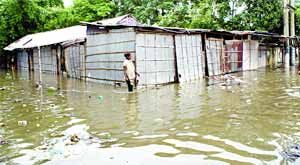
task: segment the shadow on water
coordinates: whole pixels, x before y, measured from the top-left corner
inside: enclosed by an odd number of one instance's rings
[[[145,89],[133,94],[125,93],[126,89],[74,80],[47,74],[43,75],[44,85],[41,91],[36,88],[37,77],[27,72],[12,72],[4,71],[0,72],[0,138],[4,143],[0,145],[0,162],[7,164],[92,164],[98,163],[107,164],[180,164],[187,162],[191,164],[265,164],[296,163],[286,161],[280,153],[286,148],[288,139],[295,139],[299,137],[300,121],[299,101],[300,95],[300,77],[296,75],[294,70],[288,71],[278,69],[276,70],[260,70],[234,74],[242,83],[227,82],[219,78],[164,86],[153,89]]]

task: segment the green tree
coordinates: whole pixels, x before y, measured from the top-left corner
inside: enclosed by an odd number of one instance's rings
[[[2,52],[4,47],[25,35],[37,32],[48,30],[45,26],[49,20],[49,18],[54,19],[54,17],[50,17],[51,14],[53,14],[54,10],[63,9],[63,0],[0,0],[0,53]]]
[[[183,1],[177,0],[162,0],[164,1],[158,0],[113,0],[113,2],[115,6],[115,11],[116,15],[132,14],[141,22],[145,24],[149,24],[151,25],[159,23],[161,18],[165,15],[173,12],[177,9],[174,9],[179,5],[185,5],[186,2],[187,4],[187,0],[181,0]]]
[[[113,4],[111,1],[107,0],[74,0],[74,4],[71,9],[71,11],[73,15],[73,17],[79,21],[93,21],[100,20],[107,17],[111,16],[111,15],[113,8]]]
[[[282,0],[271,0],[273,1],[267,0],[238,0],[239,7],[244,7],[245,9],[241,13],[236,15],[228,22],[227,27],[228,29],[239,30],[258,30],[276,32],[282,32],[281,28],[282,24],[283,12],[283,5]]]
[[[300,33],[300,6],[296,6],[295,16],[296,24],[296,35],[298,35],[299,37]]]

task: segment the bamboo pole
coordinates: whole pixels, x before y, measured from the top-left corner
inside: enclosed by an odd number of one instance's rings
[[[87,60],[86,62],[87,58],[86,60],[87,56],[87,44],[85,39],[84,46],[84,54],[83,52],[84,58],[83,57],[84,62],[83,60],[84,74],[84,81],[88,80],[87,79],[87,73],[86,68]]]
[[[287,4],[288,6],[289,0],[284,0],[284,8],[283,6],[284,12],[284,35],[285,37],[289,37],[289,10]],[[290,64],[290,60],[289,47],[289,42],[288,38],[286,42],[285,53],[285,61],[284,59],[285,64],[285,68],[289,68]]]
[[[173,53],[175,61],[174,60],[175,75],[175,81],[176,83],[180,83],[179,75],[178,70],[178,66],[177,62],[178,58],[177,60],[177,55],[176,46],[177,48],[176,43],[176,36],[175,35],[172,36],[173,38],[172,37],[173,41],[173,45],[174,49],[173,47]]]
[[[207,38],[207,34],[205,33],[206,34],[202,35],[202,46],[204,61],[205,65],[204,68],[205,72],[205,76],[207,76],[208,78],[209,74],[208,66],[207,55],[206,44],[207,40],[206,42]]]
[[[40,45],[38,48],[38,59],[39,73],[39,86],[43,85],[42,84],[42,75],[41,60],[41,54]]]
[[[294,8],[295,0],[290,0],[290,5],[292,8],[290,10],[290,36],[294,37],[295,35],[295,13]],[[292,66],[294,65],[296,60],[295,57],[295,48],[293,47],[290,48],[291,65]]]

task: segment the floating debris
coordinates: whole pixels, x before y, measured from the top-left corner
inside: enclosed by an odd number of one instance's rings
[[[0,145],[4,145],[8,143],[4,138],[4,136],[3,138],[0,134]]]
[[[80,138],[75,134],[70,137],[70,141],[76,143],[80,141]]]
[[[0,127],[5,127],[7,125],[4,123],[0,123]]]
[[[47,150],[48,148],[48,146],[47,145],[43,145],[36,148],[39,150]]]
[[[164,120],[160,118],[158,118],[153,121],[158,123],[160,122],[163,122]]]
[[[18,121],[18,125],[21,126],[27,126],[28,122],[27,124],[27,121],[23,120],[25,121]]]
[[[47,89],[47,93],[50,95],[54,95],[57,91],[57,88],[53,87],[48,87]]]
[[[246,102],[247,104],[251,104],[252,100],[251,99],[247,99]]]
[[[73,111],[75,109],[73,108],[67,108],[63,111]]]
[[[22,101],[22,99],[15,99],[15,103],[23,102]]]
[[[112,138],[112,137],[111,133],[107,132],[101,132],[103,133],[99,133],[96,135],[103,139],[108,139]]]
[[[7,141],[3,140],[5,139],[0,139],[0,145],[4,145],[7,144]]]
[[[57,91],[57,88],[53,87],[49,87],[47,88],[48,92],[50,91],[54,92],[52,91]]]
[[[103,101],[104,97],[102,96],[98,96],[97,98],[101,103]]]
[[[293,145],[289,147],[288,146],[287,150],[281,152],[281,155],[286,159],[291,162],[295,162],[296,160],[300,158],[300,145]]]

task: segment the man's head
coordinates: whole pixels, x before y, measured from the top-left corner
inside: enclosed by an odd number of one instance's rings
[[[131,60],[131,58],[132,58],[130,53],[125,53],[124,56],[127,60]]]

